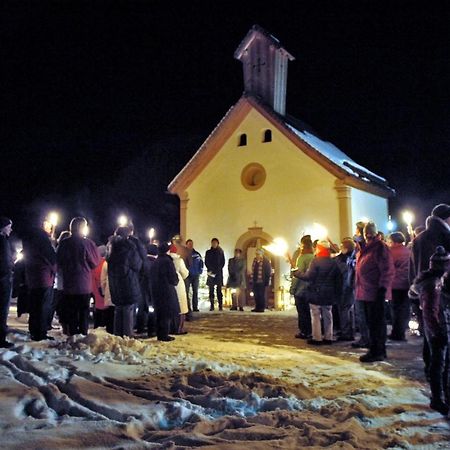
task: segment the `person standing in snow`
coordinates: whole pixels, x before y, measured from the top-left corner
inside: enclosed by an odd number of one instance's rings
[[[364,236],[366,244],[358,253],[356,262],[355,293],[356,300],[364,309],[369,330],[369,351],[360,357],[360,362],[370,362],[381,361],[386,358],[386,331],[385,300],[390,294],[391,283],[394,275],[394,267],[391,254],[387,246],[378,235],[376,225],[372,222],[368,222],[364,228]]]
[[[179,281],[172,258],[167,254],[170,248],[169,244],[162,242],[158,248],[158,257],[152,266],[150,275],[151,285],[151,290],[156,314],[157,330],[157,339],[160,341],[171,341],[176,338],[169,336],[170,323],[173,318],[180,314],[180,308],[175,288]]]
[[[173,324],[173,334],[187,334],[187,332],[184,328],[185,319],[188,312],[188,306],[187,295],[185,287],[184,280],[188,277],[189,273],[184,261],[181,256],[177,254],[177,245],[171,244],[169,251],[169,255],[172,257],[179,281],[176,287],[177,296],[179,303],[180,309],[180,313],[176,319]]]
[[[12,231],[12,221],[8,218],[4,217],[0,217],[0,348],[10,348],[13,344],[7,341],[6,338],[8,331],[7,323],[12,287],[12,283],[14,264],[11,247],[8,239]]]
[[[419,296],[421,308],[423,312],[424,328],[430,355],[430,363],[429,367],[431,396],[430,407],[444,415],[449,413],[449,388],[448,384],[449,364],[449,349],[448,344],[447,321],[449,315],[443,295],[441,299],[441,291],[447,292],[443,287],[443,276],[450,266],[450,254],[441,246],[437,246],[435,253],[430,257],[429,269],[421,272],[415,279],[412,288]]]
[[[392,283],[392,298],[390,301],[390,305],[392,324],[392,329],[388,338],[391,340],[402,341],[406,341],[406,333],[410,318],[411,303],[408,296],[409,284],[408,278],[409,262],[411,250],[405,245],[406,239],[402,232],[394,232],[389,235],[388,240],[388,244],[393,260],[395,271]]]
[[[232,296],[232,306],[230,310],[237,310],[244,311],[245,294],[246,284],[246,272],[245,261],[242,255],[242,249],[235,249],[234,253],[234,257],[229,259],[228,264],[228,273],[227,288],[235,289],[235,293]]]
[[[96,246],[93,241],[86,237],[87,231],[87,222],[85,218],[81,217],[74,217],[70,223],[70,228],[71,236],[61,241],[57,250],[57,260],[58,270],[62,272],[63,281],[64,303],[67,308],[68,326],[69,335],[82,334],[87,335],[89,324],[89,309],[92,290],[92,281],[91,270],[97,266],[100,260]]]
[[[49,236],[45,230],[40,228],[35,228],[29,232],[23,240],[25,271],[28,289],[29,289],[29,331],[32,340],[39,341],[46,339],[54,339],[46,335],[50,318],[53,318],[53,310],[54,282],[56,271],[56,254],[51,242]]]
[[[188,300],[188,305],[189,311],[198,312],[198,297],[199,283],[200,275],[202,274],[204,265],[202,258],[199,252],[194,249],[194,243],[191,238],[186,241],[187,256],[186,259],[186,265],[189,271],[189,276],[185,279],[185,283]],[[189,296],[191,286],[192,288],[192,302]]]
[[[142,260],[134,240],[129,239],[130,233],[130,227],[119,227],[116,231],[114,237],[111,242],[111,250],[107,260],[107,266],[109,286],[112,302],[115,306],[114,315],[114,335],[123,337],[126,336],[131,337],[133,335],[135,308],[141,300],[141,294],[140,273],[142,266]]]
[[[323,240],[317,242],[316,246],[315,257],[312,261],[306,273],[295,272],[294,275],[301,280],[311,282],[307,289],[310,307],[312,334],[312,339],[308,339],[307,343],[311,345],[330,345],[333,341],[333,326],[332,305],[337,303],[342,294],[342,275],[337,263],[331,256],[330,245],[328,241]],[[322,333],[322,319],[323,321],[323,336]]]
[[[292,268],[292,295],[294,295],[298,318],[298,332],[294,337],[301,339],[310,339],[312,331],[311,324],[310,306],[307,294],[307,290],[309,285],[308,281],[301,280],[293,274],[297,273],[300,274],[305,274],[314,258],[314,252],[312,240],[310,235],[303,235],[300,241],[300,247],[294,268]]]
[[[269,259],[264,256],[264,251],[261,247],[256,250],[256,255],[252,264],[252,289],[254,294],[255,308],[250,311],[252,312],[263,313],[267,306],[267,291],[270,281],[272,270]]]
[[[222,311],[223,307],[223,296],[222,292],[223,280],[223,268],[225,264],[225,260],[224,253],[219,244],[219,240],[216,237],[211,240],[211,248],[205,252],[205,264],[208,272],[207,283],[209,289],[210,311],[214,311],[214,287],[216,287],[216,291],[219,310]]]

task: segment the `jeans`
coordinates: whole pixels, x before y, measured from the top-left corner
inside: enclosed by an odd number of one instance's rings
[[[332,305],[320,305],[310,304],[311,323],[312,331],[312,338],[316,341],[322,341],[322,328],[321,319],[323,319],[323,324],[324,330],[323,339],[332,341],[333,337],[333,326]]]
[[[31,289],[29,293],[29,330],[30,334],[33,339],[43,339],[47,334],[48,326],[48,322],[50,315],[49,311],[53,311],[53,302],[54,296],[53,287],[48,287],[46,288],[41,288]]]
[[[216,291],[218,303],[219,308],[222,308],[223,300],[222,287],[222,283],[215,285],[209,285],[209,298],[211,306],[211,308],[214,308],[214,287],[216,287]]]
[[[71,295],[65,294],[64,299],[65,307],[67,308],[68,328],[69,335],[82,334],[87,336],[89,325],[89,309],[91,294],[83,294]]]
[[[410,318],[410,314],[411,302],[408,296],[408,290],[402,290],[392,289],[392,299],[390,302],[392,325],[391,336],[393,339],[404,340],[406,331],[408,328]]]
[[[366,315],[366,311],[364,305],[367,302],[361,301],[356,301],[355,305],[356,319],[358,327],[360,334],[360,339],[361,343],[368,344],[369,342],[369,330]]]
[[[114,334],[121,337],[126,336],[130,337],[133,336],[133,332],[134,316],[135,305],[133,304],[131,305],[115,305],[114,312]]]
[[[184,280],[185,282],[186,290],[188,303],[188,307],[189,311],[193,311],[191,310],[197,311],[198,309],[198,297],[199,281],[200,275],[190,275]],[[190,292],[190,288],[192,285],[192,301],[191,303]]]
[[[339,321],[340,323],[341,337],[345,337],[349,338],[354,336],[355,321],[354,312],[354,306],[355,300],[354,295],[354,291],[352,287],[345,287],[342,294],[341,301],[338,305]]]
[[[299,332],[307,337],[308,337],[312,334],[311,322],[310,305],[306,297],[301,296],[299,297],[295,296],[295,303],[298,315],[298,326]]]
[[[369,353],[374,356],[386,356],[386,327],[385,304],[384,298],[380,298],[374,301],[359,301],[358,304],[362,302],[369,331]]]

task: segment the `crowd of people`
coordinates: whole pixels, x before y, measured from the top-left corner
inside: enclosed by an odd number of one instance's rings
[[[37,341],[53,338],[48,335],[56,313],[63,332],[68,336],[88,333],[92,299],[94,299],[93,318],[94,327],[104,326],[107,332],[120,336],[156,337],[161,341],[172,341],[175,335],[187,334],[185,324],[199,308],[198,294],[201,274],[206,266],[206,282],[209,292],[210,311],[223,310],[223,287],[233,290],[231,311],[244,311],[247,283],[251,284],[255,305],[251,312],[262,313],[267,307],[267,294],[273,267],[261,248],[257,248],[254,260],[248,271],[242,249],[235,249],[234,256],[228,260],[228,280],[224,283],[225,256],[217,238],[213,238],[204,258],[195,250],[193,241],[189,239],[184,244],[179,236],[158,245],[151,243],[145,244],[136,236],[132,225],[119,227],[104,245],[98,246],[86,236],[87,222],[82,216],[72,219],[69,230],[63,231],[56,240],[48,224],[35,228],[22,238],[24,259],[16,262],[8,240],[12,230],[12,220],[0,216],[0,347],[7,348],[12,345],[7,339],[7,319],[11,295],[17,298],[17,314],[29,313],[28,327],[31,339]],[[298,248],[291,259],[292,279],[290,292],[294,297],[298,315],[298,332],[294,337],[306,340],[309,345],[331,345],[335,340],[351,342],[352,347],[368,349],[359,359],[363,364],[387,359],[386,340],[406,341],[411,313],[417,318],[420,333],[423,337],[423,357],[432,395],[430,406],[445,415],[449,412],[450,293],[450,205],[438,204],[432,211],[424,227],[417,227],[408,240],[402,232],[394,232],[385,237],[373,222],[357,222],[354,236],[344,238],[338,247],[330,239],[313,241],[310,235],[301,236]],[[387,317],[391,322],[391,332],[387,336]]]
[[[310,235],[302,236],[298,250],[292,259],[292,276],[291,293],[295,298],[298,315],[298,329],[297,338],[304,339],[311,345],[331,345],[336,334],[338,341],[350,341],[353,348],[366,348],[367,352],[360,356],[360,361],[366,363],[384,360],[387,356],[386,341],[406,341],[412,313],[418,322],[419,333],[423,336],[423,356],[426,376],[430,383],[431,395],[430,407],[445,415],[449,413],[450,397],[449,365],[450,361],[450,205],[440,204],[433,209],[424,226],[417,227],[408,241],[402,232],[394,232],[387,236],[378,231],[375,223],[356,222],[355,236],[344,238],[338,246],[327,240],[313,242]],[[391,333],[387,335],[387,318],[391,321]],[[358,330],[360,339],[355,339]]]

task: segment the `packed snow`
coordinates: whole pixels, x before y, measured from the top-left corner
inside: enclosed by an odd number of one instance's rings
[[[26,318],[14,319],[12,310],[9,339],[15,343],[11,349],[0,350],[0,404],[1,449],[35,449],[102,448],[139,449],[151,448],[178,449],[185,448],[228,449],[317,448],[322,447],[354,449],[392,448],[405,449],[431,449],[448,448],[450,436],[449,421],[428,408],[428,389],[420,360],[421,338],[410,335],[408,342],[388,345],[388,361],[370,365],[362,365],[358,359],[361,351],[350,349],[348,343],[336,343],[330,347],[311,348],[295,337],[296,319],[294,312],[268,312],[256,316],[250,312],[202,312],[188,324],[189,333],[171,342],[159,342],[155,339],[130,339],[111,336],[102,329],[91,330],[88,336],[64,337],[59,330],[52,331],[55,341],[32,342],[26,332]]]

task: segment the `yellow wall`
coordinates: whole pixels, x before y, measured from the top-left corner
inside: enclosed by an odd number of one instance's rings
[[[314,221],[327,227],[333,240],[339,240],[339,226],[337,194],[334,188],[335,177],[306,155],[280,133],[263,117],[256,110],[252,109],[235,133],[188,188],[187,231],[185,238],[194,239],[195,248],[203,254],[210,245],[210,238],[215,237],[219,238],[226,257],[232,257],[234,247],[238,238],[256,224],[273,237],[284,237],[293,251],[303,230],[309,229]],[[250,192],[241,185],[241,171],[250,162],[257,162],[264,166],[267,174],[265,184],[258,190]],[[272,130],[272,142],[262,143],[263,131],[268,128]],[[247,146],[238,147],[238,138],[241,133],[247,133]],[[288,273],[289,269],[287,265],[282,263],[282,273]]]

